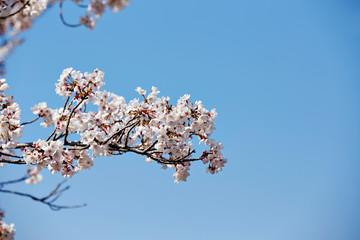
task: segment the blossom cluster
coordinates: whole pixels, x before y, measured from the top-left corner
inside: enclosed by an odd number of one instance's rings
[[[80,170],[80,172],[93,166],[93,159],[89,155],[87,150],[74,150],[64,149],[64,145],[62,141],[59,140],[55,141],[51,141],[39,140],[33,144],[33,147],[28,147],[23,150],[24,161],[29,165],[31,164],[36,166],[28,172],[31,177],[27,179],[27,183],[34,184],[38,183],[42,178],[39,173],[42,168],[48,168],[52,173],[56,173],[61,172],[62,175],[66,177],[71,177]]]
[[[35,183],[42,179],[37,175],[41,169],[46,168],[53,173],[61,173],[64,177],[69,177],[94,165],[94,157],[117,155],[129,152],[134,152],[144,156],[147,162],[157,161],[164,168],[170,167],[175,169],[174,177],[176,182],[185,181],[189,175],[190,167],[193,161],[201,161],[207,166],[206,170],[212,174],[221,171],[226,161],[222,154],[222,144],[211,138],[211,134],[215,128],[214,120],[217,116],[215,109],[210,111],[205,108],[201,101],[189,102],[190,95],[186,94],[178,99],[175,105],[170,104],[170,97],[158,97],[159,91],[156,87],[152,87],[150,93],[146,95],[146,90],[139,87],[136,90],[140,96],[128,102],[121,96],[100,89],[104,84],[104,73],[96,69],[93,73],[82,73],[67,67],[61,74],[55,89],[56,93],[66,99],[63,107],[55,109],[49,108],[46,102],[41,102],[32,108],[33,113],[42,118],[42,127],[54,127],[53,133],[44,140],[39,140],[27,145],[21,145],[23,159],[27,165],[36,165],[29,173],[32,176],[28,182]],[[194,140],[204,144],[206,150],[197,158],[192,157],[195,152],[193,145]],[[8,140],[14,140],[13,136],[19,137],[10,131]],[[88,111],[90,103],[96,111]],[[13,146],[6,148],[16,148],[17,144],[12,141]]]
[[[4,79],[0,79],[0,143],[2,143],[2,147],[0,151],[0,155],[2,159],[6,160],[10,160],[13,152],[11,148],[17,145],[12,141],[20,138],[23,131],[23,127],[20,123],[20,116],[21,112],[18,104],[14,101],[12,96],[9,96],[3,92],[8,89],[8,85]],[[0,163],[0,167],[4,167],[4,163]]]
[[[0,240],[14,240],[15,230],[14,225],[13,223],[9,225],[4,222],[3,220],[4,216],[4,212],[0,210]]]
[[[8,89],[8,85],[5,81],[5,79],[0,79],[0,142],[4,142],[6,143],[10,141],[10,140],[14,140],[20,138],[24,127],[20,125],[20,114],[21,112],[18,104],[14,101],[12,96],[9,96],[3,92]]]

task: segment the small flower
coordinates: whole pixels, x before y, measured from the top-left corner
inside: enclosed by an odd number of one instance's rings
[[[136,90],[140,95],[145,95],[146,94],[146,90],[142,89],[141,87],[137,87]]]
[[[185,101],[189,100],[190,96],[189,94],[186,94],[180,98],[180,100]]]

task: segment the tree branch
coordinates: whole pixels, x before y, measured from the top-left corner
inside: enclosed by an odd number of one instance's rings
[[[72,116],[78,107],[83,103],[86,98],[86,95],[85,97],[81,99],[78,103],[72,110],[68,118],[68,119],[65,132],[64,142],[66,145],[67,141],[67,137],[69,133],[69,127]]]
[[[14,160],[0,159],[0,163],[16,164],[21,165],[25,165],[26,163],[25,161],[20,159],[18,160]]]
[[[41,117],[39,115],[38,117],[30,121],[19,124],[23,126],[24,125],[30,124],[36,121]]]
[[[22,159],[24,157],[15,155],[12,154],[6,153],[0,151],[0,156],[3,156],[1,155],[6,156],[16,158]]]
[[[132,124],[129,124],[134,120],[135,120],[137,116],[134,116],[133,118],[129,120],[126,124],[126,126],[125,126],[116,132],[106,140],[101,143],[103,144],[107,144],[107,143],[118,135],[121,134],[120,139],[117,141],[120,141],[126,129],[127,128],[132,126]]]
[[[46,205],[50,207],[50,209],[55,210],[68,209],[73,208],[77,208],[86,206],[86,204],[76,205],[61,205],[53,204],[53,202],[57,200],[63,193],[69,189],[69,186],[64,187],[66,188],[60,189],[60,188],[63,183],[67,180],[63,180],[65,181],[60,182],[47,196],[40,198],[30,194],[11,190],[1,189],[0,188],[0,192],[4,193],[8,193],[16,195],[25,197],[30,198],[35,201],[37,201]]]
[[[28,178],[29,178],[29,175],[25,175],[25,176],[19,179],[13,180],[2,182],[0,182],[0,188],[1,188],[5,185],[12,184],[24,181]]]
[[[63,24],[68,27],[74,27],[72,28],[79,27],[83,24],[77,23],[79,24],[71,24],[66,22],[63,15],[62,11],[63,1],[60,1],[59,8],[59,12],[60,18]]]
[[[109,144],[111,150],[114,151],[118,151],[123,153],[127,152],[131,152],[146,156],[159,163],[164,164],[177,164],[186,162],[190,162],[202,160],[200,158],[196,158],[192,159],[188,158],[192,153],[195,153],[195,150],[191,150],[188,154],[183,157],[176,159],[170,159],[159,157],[154,156],[154,152],[150,153],[149,152],[149,148],[143,149],[136,148],[132,147],[128,147],[128,146],[113,142]],[[154,146],[156,143],[154,144],[153,142]]]
[[[130,133],[136,126],[137,125],[140,123],[140,120],[139,120],[133,124],[132,125],[130,129],[128,131],[125,141],[125,147],[127,147],[128,143],[128,141]]]

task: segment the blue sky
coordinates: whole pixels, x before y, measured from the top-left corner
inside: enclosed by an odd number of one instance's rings
[[[0,204],[6,211],[6,221],[16,223],[16,239],[56,240],[61,239],[210,239],[283,240],[360,240],[360,174],[360,127],[359,94],[360,80],[360,3],[354,0],[282,1],[201,0],[195,1],[133,1],[128,8],[117,14],[107,11],[93,31],[82,28],[67,28],[61,24],[56,5],[39,19],[31,30],[23,34],[26,40],[8,60],[6,77],[12,93],[22,109],[22,119],[27,120],[34,118],[29,108],[41,101],[47,101],[52,108],[60,107],[64,101],[54,92],[54,85],[63,69],[71,66],[80,71],[92,71],[95,67],[105,72],[106,90],[122,95],[128,100],[138,96],[134,89],[138,86],[148,89],[156,85],[163,95],[169,96],[174,100],[188,92],[193,100],[202,100],[206,108],[217,108],[218,115],[214,136],[225,145],[224,154],[229,160],[222,173],[215,175],[206,174],[203,164],[193,164],[187,183],[174,184],[171,170],[164,171],[156,164],[146,164],[141,157],[133,154],[97,159],[93,168],[68,180],[72,188],[59,200],[59,204],[88,203],[86,208],[54,212],[40,204],[14,196],[1,194]],[[40,195],[48,193],[62,177],[44,172],[44,181],[36,186],[18,185],[16,189]],[[0,180],[17,178],[23,174],[25,167],[8,166],[0,170]],[[38,140],[49,133],[36,124],[24,132],[24,141]],[[81,12],[67,3],[64,12],[66,19],[75,22]]]

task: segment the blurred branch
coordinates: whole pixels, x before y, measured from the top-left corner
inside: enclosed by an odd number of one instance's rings
[[[13,180],[2,182],[0,182],[0,189],[5,185],[12,184],[24,181],[28,178],[29,178],[29,175],[25,175],[25,176],[19,179]]]
[[[26,163],[25,161],[20,159],[16,160],[10,160],[4,159],[0,159],[0,163],[16,164],[21,165],[27,164]]]
[[[59,12],[60,18],[63,24],[68,27],[79,27],[83,24],[77,23],[79,24],[71,24],[66,22],[63,15],[62,10],[63,5],[63,1],[60,1],[59,8]]]
[[[35,201],[42,203],[50,207],[50,209],[55,210],[68,209],[73,208],[77,208],[86,206],[86,204],[76,205],[59,205],[53,203],[66,191],[71,187],[67,186],[63,188],[60,187],[67,181],[65,180],[63,181],[58,184],[57,185],[47,196],[40,198],[30,194],[11,190],[1,189],[5,184],[15,183],[26,180],[29,177],[23,177],[23,178],[16,180],[0,183],[0,192],[4,193],[8,193],[16,195],[30,198]]]

